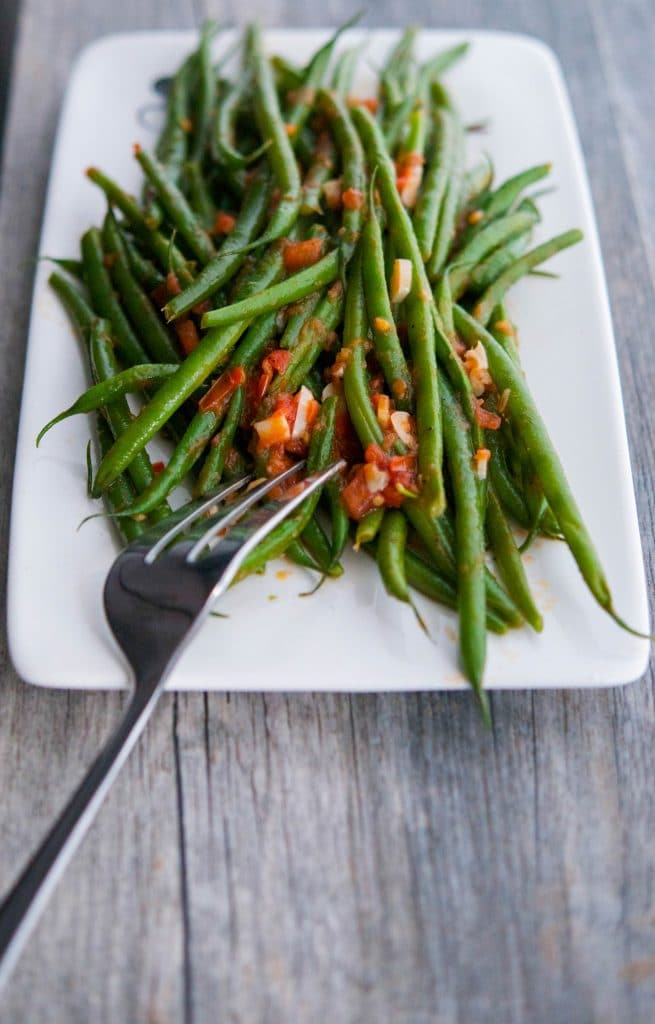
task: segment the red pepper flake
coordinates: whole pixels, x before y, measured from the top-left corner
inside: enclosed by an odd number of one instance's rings
[[[226,401],[238,387],[246,382],[246,374],[243,367],[240,366],[227,370],[215,381],[199,401],[200,412],[219,411]]]
[[[199,343],[199,338],[198,331],[194,322],[189,317],[175,322],[174,327],[180,344],[185,356],[190,354],[196,348]]]
[[[165,468],[165,463],[162,461],[157,461],[152,463],[152,467],[153,473],[157,475],[163,472]]]
[[[107,269],[111,269],[114,265],[117,259],[117,252],[108,252],[103,255],[103,264]]]
[[[188,134],[192,132],[193,128],[193,123],[190,117],[184,117],[180,119],[179,124],[183,131]]]
[[[216,214],[212,232],[217,235],[226,235],[232,232],[236,224],[236,218],[231,214],[220,209]]]
[[[297,125],[290,123],[285,123],[284,127],[286,132],[287,136],[292,137],[296,135],[297,131]]]
[[[289,242],[284,246],[283,259],[285,268],[288,273],[292,273],[306,268],[313,265],[321,258],[323,250],[323,240],[319,238],[314,238],[303,241],[293,242]]]
[[[364,194],[361,190],[351,187],[342,192],[342,204],[346,209],[353,210],[359,210],[363,206],[364,200]]]
[[[502,420],[499,415],[484,408],[482,399],[476,399],[474,413],[476,420],[481,427],[492,430],[498,430],[502,424]]]

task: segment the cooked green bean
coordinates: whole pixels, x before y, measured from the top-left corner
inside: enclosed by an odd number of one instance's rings
[[[133,330],[114,292],[111,280],[104,261],[104,254],[100,232],[97,228],[90,228],[82,237],[81,245],[85,282],[89,290],[94,308],[97,314],[110,321],[122,356],[129,364],[142,364],[148,362],[148,355]]]
[[[170,321],[176,319],[213,294],[234,276],[244,261],[245,255],[241,250],[256,236],[264,221],[269,197],[269,183],[265,175],[255,178],[246,193],[241,211],[233,229],[226,237],[220,248],[192,282],[182,291],[167,302],[164,308],[166,319]]]

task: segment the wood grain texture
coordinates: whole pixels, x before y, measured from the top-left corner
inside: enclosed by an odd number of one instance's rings
[[[2,999],[0,1021],[53,1024],[315,1022],[430,1024],[648,1024],[655,1008],[655,722],[652,673],[634,686],[606,691],[493,694],[493,734],[483,735],[468,695],[300,696],[196,695],[166,697],[48,908]],[[650,589],[654,576],[655,376],[651,342],[655,287],[652,54],[655,42],[653,0],[494,0],[396,4],[381,0],[368,17],[368,24],[397,24],[401,17],[434,26],[493,27],[533,33],[553,46],[563,63],[589,168],[612,302]],[[214,5],[190,0],[61,0],[51,5],[23,0],[5,148],[0,219],[1,359],[0,548],[5,565],[11,475],[34,255],[56,117],[72,56],[86,41],[108,31],[149,26],[189,26],[209,12],[241,21],[258,13],[267,24],[325,24],[344,18],[352,6],[337,0],[309,9],[297,0]],[[122,707],[120,695],[38,692],[15,679],[3,636],[0,645],[0,888],[5,888],[87,765]]]

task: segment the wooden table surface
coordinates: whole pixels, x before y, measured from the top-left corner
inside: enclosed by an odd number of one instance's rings
[[[494,1024],[625,1024],[655,1020],[655,720],[652,675],[628,687],[603,691],[493,694],[493,733],[484,735],[468,695],[301,696],[167,695],[50,904],[0,1002],[0,1021],[58,1024],[368,1022]],[[655,263],[654,0],[446,0],[382,1],[372,6],[366,23],[388,25],[411,19],[430,25],[511,29],[536,35],[552,45],[562,62],[577,116],[597,210],[616,331],[649,583],[652,590],[655,439],[653,334]],[[11,480],[34,257],[57,114],[72,58],[88,40],[116,30],[197,25],[206,13],[203,0],[22,0],[6,132],[0,219],[2,350],[0,393],[1,551],[5,565]],[[116,721],[124,698],[116,694],[45,692],[22,685],[10,666],[4,634],[0,650],[0,889],[6,888]],[[221,15],[282,25],[335,23],[352,10],[343,0],[310,5],[294,0],[220,5]]]

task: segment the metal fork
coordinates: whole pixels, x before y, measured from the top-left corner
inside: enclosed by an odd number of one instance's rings
[[[269,492],[304,466],[300,464],[243,492],[252,479],[248,476],[215,492],[210,498],[188,505],[139,537],[119,554],[108,574],[104,590],[104,608],[109,625],[132,670],[132,698],[121,720],[60,816],[0,906],[0,985],[6,980],[55,885],[89,827],[106,794],[153,711],[171,669],[219,597],[234,580],[245,559],[258,543],[345,465],[339,461],[323,473],[306,479],[293,497],[261,503]],[[241,490],[241,501],[227,501]]]

